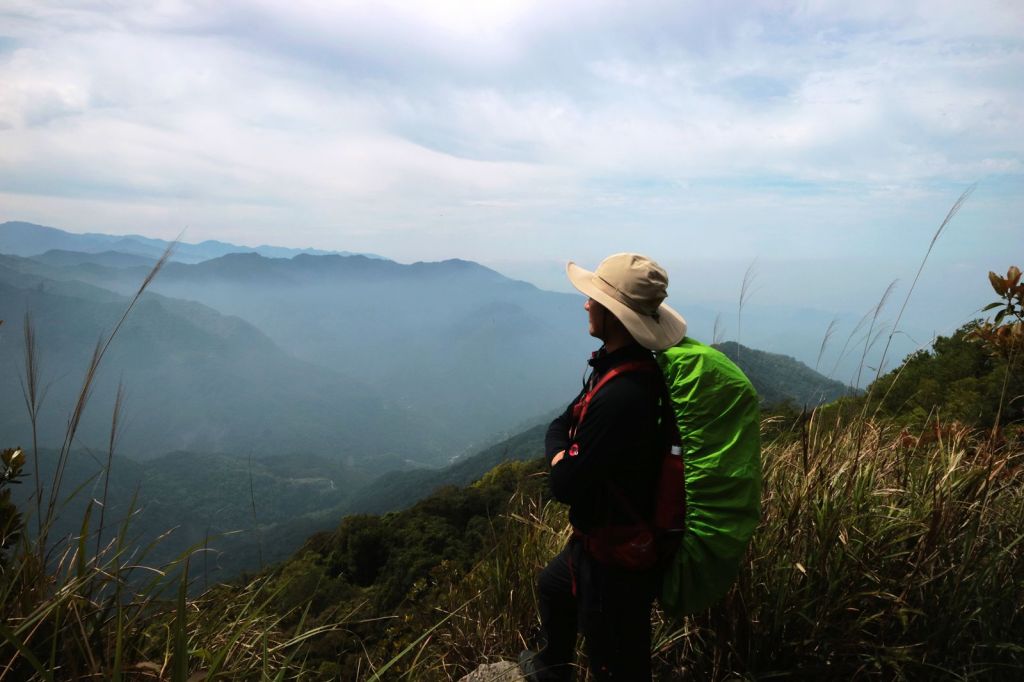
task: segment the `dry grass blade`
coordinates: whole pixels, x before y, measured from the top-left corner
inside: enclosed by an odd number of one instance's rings
[[[893,280],[886,288],[876,305],[869,314],[870,316],[870,323],[866,335],[855,381],[854,388],[859,390],[862,372],[866,362],[867,355],[877,338],[875,327],[880,315],[897,284],[897,280]]]
[[[96,542],[96,555],[100,555],[100,546],[104,532],[109,489],[110,473],[116,444],[119,434],[120,420],[124,397],[124,388],[123,383],[119,381],[117,389],[111,421],[106,465],[104,471],[104,478],[102,500],[100,504],[100,516]]]
[[[826,330],[821,343],[814,370],[819,371],[820,364],[825,351],[831,338],[835,332],[838,324],[838,318],[833,318],[830,322]]]
[[[828,376],[832,378],[847,355],[851,345],[858,334],[871,317],[874,308],[863,315],[848,336]]]
[[[19,379],[29,419],[32,436],[34,478],[37,531],[37,535],[42,533],[42,486],[39,468],[38,429],[38,417],[46,392],[46,387],[40,386],[39,371],[39,358],[35,331],[30,312],[26,311],[24,316],[23,331],[25,372],[24,377]]]
[[[745,272],[741,285],[737,313],[737,360],[739,357],[740,349],[743,311],[754,292],[753,288],[757,275],[756,267],[757,261],[756,259],[750,263]]]
[[[177,242],[172,242],[149,271],[106,339],[98,340],[83,380],[83,384],[79,392],[65,432],[63,444],[60,449],[51,486],[48,504],[40,535],[43,540],[41,544],[45,546],[47,530],[51,524],[59,497],[59,493],[71,448],[84,412],[90,398],[96,376],[103,359],[113,341],[143,294],[170,258]]]
[[[934,234],[924,255],[910,287],[897,315],[880,360],[876,379],[880,376],[894,335],[898,330],[900,322],[930,255],[939,238],[976,188],[976,184],[971,184],[958,198],[951,207],[943,220]]]

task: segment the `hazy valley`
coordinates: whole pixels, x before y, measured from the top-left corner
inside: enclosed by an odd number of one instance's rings
[[[239,251],[196,263],[168,262],[116,337],[97,377],[73,449],[68,486],[86,485],[88,495],[72,503],[59,529],[69,535],[86,500],[99,497],[109,449],[111,420],[118,383],[125,395],[111,466],[110,509],[124,513],[138,489],[136,530],[142,537],[177,528],[156,552],[159,559],[170,558],[210,536],[244,530],[210,543],[225,553],[206,568],[217,578],[288,555],[312,532],[332,527],[345,514],[403,509],[444,484],[466,485],[505,460],[529,460],[539,455],[539,425],[563,407],[577,392],[593,342],[581,332],[582,309],[579,296],[546,292],[464,260],[402,265],[375,257],[304,254],[275,258]],[[35,330],[41,381],[46,390],[38,424],[43,465],[58,447],[96,341],[110,332],[151,267],[144,254],[100,250],[121,243],[107,239],[92,243],[93,253],[57,248],[29,256],[0,255],[0,437],[5,442],[29,445],[32,436],[21,388],[24,378],[23,319],[28,311]],[[791,358],[732,345],[722,347],[742,364],[768,404],[818,405],[850,392]],[[50,229],[0,226],[0,244],[24,254],[42,246],[83,248],[82,237]],[[26,500],[31,487],[17,491]]]

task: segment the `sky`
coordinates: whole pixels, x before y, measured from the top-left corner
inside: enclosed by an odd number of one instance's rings
[[[90,0],[67,2],[7,0],[0,6],[0,220],[26,220],[64,229],[204,240],[372,252],[404,262],[458,257],[475,260],[546,288],[568,290],[562,271],[568,258],[592,268],[608,253],[640,250],[668,267],[672,304],[718,311],[736,327],[739,290],[747,267],[756,279],[746,308],[753,317],[770,321],[807,312],[806,336],[820,338],[831,315],[849,325],[873,307],[894,279],[892,320],[938,227],[961,192],[976,189],[937,241],[904,320],[917,344],[955,328],[992,299],[985,274],[1022,261],[1024,239],[1024,3],[1017,1],[604,2],[600,0],[427,2]],[[762,342],[787,350],[776,331],[764,332]]]

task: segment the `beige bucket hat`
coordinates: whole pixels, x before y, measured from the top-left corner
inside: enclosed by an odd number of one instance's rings
[[[664,350],[679,343],[686,335],[687,323],[679,313],[663,303],[667,295],[668,276],[665,270],[652,260],[642,255],[633,253],[618,253],[605,258],[592,273],[569,260],[567,267],[568,278],[576,289],[600,303],[619,319],[637,342],[649,350]]]

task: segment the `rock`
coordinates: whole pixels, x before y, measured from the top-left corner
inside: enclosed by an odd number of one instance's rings
[[[497,663],[480,665],[477,669],[459,680],[459,682],[525,682],[525,678],[523,677],[517,664],[509,661],[502,661]]]

